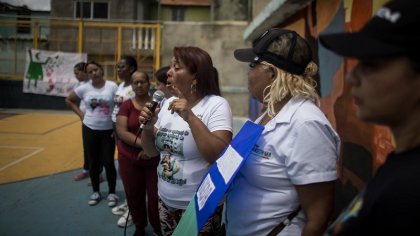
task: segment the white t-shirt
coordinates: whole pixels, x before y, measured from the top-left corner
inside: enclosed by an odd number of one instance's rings
[[[158,192],[160,197],[165,204],[176,209],[186,209],[204,175],[207,171],[210,165],[201,155],[197,147],[188,123],[183,120],[177,113],[172,114],[168,108],[169,104],[177,97],[170,97],[164,104],[159,114],[158,120],[155,126],[158,130],[156,137],[156,146],[160,152],[160,156],[161,160],[157,168],[158,178]],[[204,97],[199,103],[192,108],[192,112],[204,123],[211,132],[219,130],[226,130],[232,132],[232,116],[229,104],[223,97],[213,95]]]
[[[320,109],[308,100],[298,99],[291,99],[275,117],[266,124],[262,134],[244,165],[236,177],[227,195],[226,208],[226,225],[227,235],[233,236],[238,235],[267,235],[276,225],[285,220],[290,213],[297,209],[299,205],[298,198],[294,185],[301,185],[313,183],[331,181],[336,179],[336,162],[339,155],[340,145],[340,139]],[[292,220],[292,224],[284,228],[280,235],[300,235],[305,221],[305,217],[302,211]],[[257,123],[262,119],[263,115],[254,122]]]
[[[120,107],[123,102],[134,97],[136,95],[135,94],[132,89],[132,86],[128,85],[127,87],[125,84],[125,82],[122,82],[118,87],[117,91],[114,97],[114,106],[112,114],[112,120],[115,124],[116,120],[116,117],[118,113]]]
[[[82,99],[86,106],[86,111],[84,116],[83,123],[85,125],[91,129],[96,130],[108,130],[112,129],[112,125],[111,114],[114,103],[113,98],[118,87],[115,82],[111,81],[106,81],[104,86],[100,89],[93,87],[91,82],[85,84],[79,87],[74,90],[77,96]]]

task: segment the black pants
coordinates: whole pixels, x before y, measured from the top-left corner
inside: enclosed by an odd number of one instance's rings
[[[89,160],[87,150],[86,140],[86,136],[85,132],[84,125],[82,125],[82,137],[83,149],[84,161],[83,165],[83,169],[87,171],[90,169],[89,166]]]
[[[92,184],[93,192],[100,192],[99,185],[99,179],[100,173],[102,169],[102,164],[105,169],[109,191],[109,193],[115,193],[116,185],[116,180],[117,174],[114,161],[115,147],[115,140],[113,136],[113,130],[93,130],[84,125],[83,126],[83,132],[85,137],[87,153],[89,157],[90,168],[89,172]]]

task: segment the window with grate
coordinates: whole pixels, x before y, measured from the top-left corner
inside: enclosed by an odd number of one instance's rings
[[[173,7],[171,8],[172,12],[172,21],[185,21],[185,7],[180,7],[176,6],[178,7]]]
[[[92,19],[108,19],[109,15],[109,4],[106,2],[102,2],[82,1],[75,1],[75,18]]]

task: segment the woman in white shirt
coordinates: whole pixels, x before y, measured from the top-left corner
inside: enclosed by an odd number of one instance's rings
[[[65,101],[67,105],[79,116],[83,123],[83,130],[86,140],[86,147],[90,162],[90,168],[89,173],[92,185],[93,194],[91,196],[88,204],[92,206],[97,204],[101,201],[100,184],[100,174],[102,166],[105,167],[108,186],[108,206],[112,207],[116,205],[118,201],[118,197],[115,193],[117,172],[114,164],[115,142],[113,135],[113,129],[112,125],[111,114],[114,103],[113,98],[118,87],[115,82],[105,80],[102,67],[101,65],[93,61],[86,63],[86,71],[91,81],[77,88],[69,94]],[[86,111],[84,114],[77,105],[78,100],[82,100],[86,106]]]
[[[198,47],[175,47],[173,53],[170,69],[168,73],[167,86],[174,96],[168,99],[162,108],[155,110],[159,112],[158,119],[150,109],[150,102],[142,111],[140,115],[140,123],[146,123],[141,136],[141,141],[146,155],[151,156],[160,155],[160,161],[157,169],[158,177],[159,211],[163,236],[172,234],[188,204],[193,197],[200,182],[210,166],[230,142],[232,138],[232,116],[228,102],[220,96],[218,84],[214,75],[212,61],[208,53]],[[219,207],[215,215],[205,224],[200,233],[216,235],[220,229],[221,213],[222,207]]]
[[[306,41],[294,31],[279,29],[270,29],[253,43],[253,48],[235,50],[235,58],[240,61],[249,62],[250,70],[248,74],[248,88],[252,96],[268,108],[255,122],[264,126],[264,130],[244,165],[240,170],[231,187],[226,199],[226,230],[228,235],[322,235],[329,221],[334,207],[334,189],[336,177],[336,163],[339,153],[339,138],[327,119],[319,107],[319,97],[316,92],[314,77],[317,71],[317,66],[312,60],[311,49]],[[288,219],[290,224],[285,223]]]

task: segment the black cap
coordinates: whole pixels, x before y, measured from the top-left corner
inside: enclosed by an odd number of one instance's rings
[[[360,31],[351,33],[336,33],[320,35],[320,41],[323,46],[332,51],[342,56],[363,59],[386,56],[401,55],[403,54],[417,56],[420,52],[420,35],[417,31],[420,24],[420,1],[412,0],[395,0],[389,2],[379,9],[374,17],[371,18]]]
[[[279,68],[291,73],[300,75],[304,73],[306,67],[311,60],[312,62],[312,52],[308,43],[294,31],[276,28],[272,28],[263,34],[253,42],[253,47],[245,49],[238,49],[234,51],[234,55],[237,60],[244,62],[255,62],[266,61],[278,67]]]

